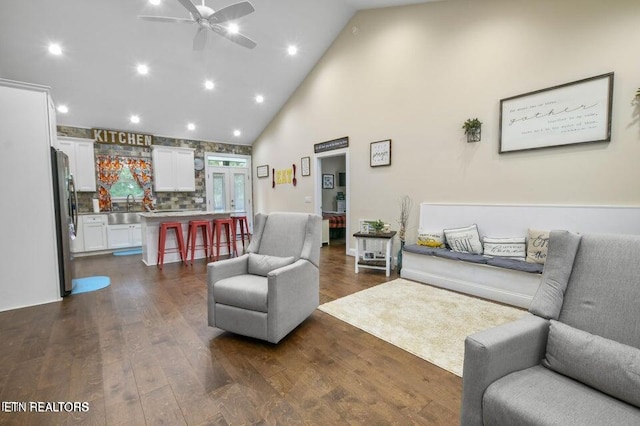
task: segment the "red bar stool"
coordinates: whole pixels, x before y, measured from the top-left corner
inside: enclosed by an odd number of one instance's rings
[[[211,247],[212,256],[214,261],[219,260],[220,246],[220,235],[224,226],[226,234],[226,239],[229,255],[231,258],[232,249],[231,247],[233,242],[233,252],[236,256],[238,255],[235,241],[236,240],[236,236],[233,219],[229,218],[222,219],[213,219],[213,227]]]
[[[187,252],[191,251],[191,265],[193,265],[194,261],[195,252],[197,248],[203,248],[207,259],[210,255],[209,250],[209,243],[211,240],[211,222],[208,220],[190,220],[188,226],[188,233],[186,246]],[[202,229],[203,245],[196,245],[198,227]]]
[[[245,246],[245,227],[246,229],[246,233],[248,242],[250,242],[250,235],[248,223],[247,216],[232,216],[231,218],[233,221],[233,226],[237,234],[238,230],[238,224],[239,226],[239,231],[243,247],[243,253]]]
[[[186,253],[181,223],[179,222],[164,222],[160,224],[160,228],[158,244],[158,251],[157,256],[158,260],[157,264],[162,271],[165,253],[179,252],[182,261],[186,264]],[[177,248],[173,249],[165,249],[167,231],[171,229],[175,231],[177,243]]]

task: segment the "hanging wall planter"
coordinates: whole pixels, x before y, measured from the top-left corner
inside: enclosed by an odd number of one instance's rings
[[[477,117],[473,119],[467,119],[462,127],[464,130],[467,137],[467,142],[471,143],[472,142],[479,142],[481,139],[481,128],[482,122],[479,121]]]

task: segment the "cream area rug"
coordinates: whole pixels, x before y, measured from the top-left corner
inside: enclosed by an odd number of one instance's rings
[[[335,317],[405,350],[461,377],[464,357],[464,341],[467,336],[476,332],[515,320],[529,314],[524,310],[506,306],[400,278],[321,305],[319,309]]]

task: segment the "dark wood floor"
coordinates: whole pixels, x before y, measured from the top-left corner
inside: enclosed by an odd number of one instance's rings
[[[68,297],[61,302],[0,313],[0,401],[88,401],[89,412],[61,413],[0,413],[0,424],[170,424],[365,424],[369,425],[406,424],[452,425],[458,423],[461,388],[461,379],[427,362],[355,328],[318,310],[277,346],[214,329],[206,325],[206,266],[203,260],[191,268],[167,263],[163,271],[144,266],[137,256],[107,255],[75,259],[76,276],[109,275],[112,285],[104,290]],[[382,272],[364,271],[357,275],[353,272],[353,258],[344,255],[344,245],[332,245],[321,250],[321,304],[387,281]]]

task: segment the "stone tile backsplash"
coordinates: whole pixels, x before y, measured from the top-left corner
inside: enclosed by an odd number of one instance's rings
[[[206,199],[205,176],[205,171],[195,171],[196,192],[179,192],[169,193],[165,192],[153,193],[156,203],[156,208],[161,210],[182,209],[204,210],[206,207],[205,203],[196,203],[195,198]],[[154,136],[154,145],[158,145],[195,148],[195,158],[204,158],[205,152],[213,152],[243,155],[251,155],[251,146],[171,138]],[[148,148],[132,146],[123,146],[95,143],[94,145],[95,155],[112,155],[138,157],[151,157],[151,150]],[[58,135],[63,136],[92,139],[91,129],[80,128],[67,126],[57,126]],[[93,193],[81,192],[78,196],[78,212],[84,213],[93,211],[92,200],[98,197],[97,192]],[[114,210],[126,210],[126,202],[113,201]],[[133,209],[138,212],[143,210],[140,200],[136,200]]]

